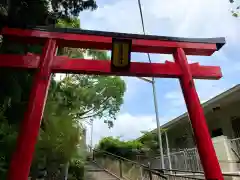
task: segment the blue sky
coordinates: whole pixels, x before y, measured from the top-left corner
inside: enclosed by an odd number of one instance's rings
[[[232,17],[230,12],[232,7],[227,0],[168,0],[142,0],[144,18],[146,29],[148,34],[186,37],[226,37],[227,44],[218,52],[209,57],[198,57],[188,56],[189,62],[199,62],[204,65],[217,65],[221,66],[224,77],[220,80],[216,81],[204,80],[196,80],[196,87],[200,97],[201,103],[232,87],[240,82],[240,49],[239,45],[240,39],[240,19]],[[133,77],[123,77],[128,87],[124,97],[124,102],[115,122],[114,128],[110,129],[100,120],[94,120],[94,126],[93,140],[96,144],[100,138],[107,136],[120,136],[125,140],[137,138],[141,135],[140,131],[150,130],[156,127],[151,85],[143,81]],[[137,0],[97,0],[99,8],[95,11],[88,11],[82,12],[80,16],[82,28],[86,29],[110,31],[130,33],[142,33],[141,24],[137,2]],[[158,103],[159,104],[160,124],[165,123],[186,111],[186,109],[180,87],[177,79],[156,79]],[[163,62],[166,60],[173,60],[171,55],[156,55],[151,55],[153,62]],[[132,53],[132,59],[139,61],[148,61],[146,54]],[[89,139],[89,130],[87,134]]]

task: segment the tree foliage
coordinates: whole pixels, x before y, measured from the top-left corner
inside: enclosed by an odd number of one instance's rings
[[[123,102],[123,97],[125,90],[125,83],[121,78],[115,77],[76,75],[67,75],[61,80],[56,80],[54,75],[52,78],[51,84],[39,135],[39,139],[36,150],[31,170],[32,177],[36,179],[38,175],[47,172],[47,179],[62,179],[68,163],[70,166],[70,172],[74,176],[73,179],[79,179],[79,174],[73,172],[81,169],[83,160],[84,152],[79,150],[84,148],[83,130],[82,122],[89,118],[99,118],[103,119],[111,126],[116,114],[119,110],[120,106]],[[59,27],[65,27],[80,28],[80,22],[78,18],[74,17],[81,11],[85,9],[92,9],[96,8],[96,3],[92,0],[69,0],[65,1],[59,0],[39,0],[35,1],[25,0],[14,0],[0,1],[0,15],[1,27],[6,25],[16,27],[53,25]],[[0,148],[0,179],[6,179],[5,175],[16,140],[18,128],[23,118],[23,114],[27,107],[34,71],[18,71],[14,69],[1,69],[0,74],[0,82],[1,86],[0,91],[0,146],[6,148]],[[43,46],[17,43],[4,38],[1,44],[1,53],[20,54],[33,53],[40,54]],[[66,55],[72,58],[83,58],[85,54],[94,58],[92,59],[108,59],[107,53],[104,51],[66,47],[59,49],[58,54],[62,55]]]
[[[6,179],[6,175],[8,167],[8,162],[10,161],[11,155],[15,146],[16,139],[17,135],[17,128],[14,126],[9,124],[6,119],[2,116],[0,118],[0,147],[3,147],[1,148],[0,149],[0,179]],[[1,110],[0,112],[1,114]]]
[[[60,107],[67,107],[71,110],[71,114],[72,118],[79,119],[79,120],[83,119],[96,118],[103,119],[107,120],[114,119],[116,114],[120,110],[120,106],[123,102],[123,97],[125,90],[125,84],[123,80],[118,77],[111,76],[105,77],[107,76],[91,75],[68,75],[60,82],[58,82],[57,90],[54,94],[54,98],[58,99],[59,102],[61,102]]]
[[[97,149],[103,151],[109,152],[116,155],[130,159],[135,159],[137,154],[141,152],[143,147],[143,144],[137,140],[129,141],[122,141],[118,138],[110,137],[104,137],[106,138],[101,139],[98,145],[97,144]]]
[[[143,149],[150,154],[155,154],[159,152],[158,139],[157,133],[155,132],[142,132],[143,134],[139,140],[143,145]]]
[[[77,74],[67,75],[62,81],[57,83],[56,90],[58,90],[54,93],[55,99],[60,102],[63,107],[68,106],[69,109],[71,109],[71,115],[73,119],[83,120],[95,118],[101,119],[105,121],[111,127],[113,124],[111,120],[114,120],[117,112],[119,112],[121,104],[123,103],[123,96],[126,89],[125,83],[120,77],[112,76],[89,75]],[[83,58],[84,54],[89,56],[93,59],[106,60],[110,59],[106,52],[106,51],[87,49],[75,48],[71,48],[67,47],[61,50],[60,54],[67,55],[72,58]],[[79,19],[71,19],[71,22],[62,20],[59,20],[57,26],[66,27],[73,27],[80,28]],[[69,98],[67,103],[65,97]]]
[[[84,148],[84,141],[80,141],[79,136],[83,137],[83,133],[81,125],[84,120],[91,118],[97,118],[104,119],[111,126],[113,120],[120,107],[123,102],[123,97],[125,90],[125,83],[120,77],[110,77],[94,75],[81,75],[73,74],[75,75],[68,74],[63,79],[57,81],[53,79],[51,89],[50,89],[44,115],[44,119],[42,125],[42,132],[41,130],[35,161],[37,167],[42,166],[46,167],[46,170],[49,178],[60,178],[62,175],[61,171],[57,173],[60,168],[70,162],[70,174],[74,169],[81,170],[78,162],[76,166],[76,159],[84,159],[84,152],[79,150]],[[94,53],[98,59],[105,56],[107,60],[106,52],[102,51],[84,50],[77,48],[69,48],[60,49],[62,54],[74,58],[82,58],[84,53]],[[71,22],[60,20],[58,21],[61,27],[68,27],[70,26],[79,27],[79,20],[75,18]],[[75,172],[73,176],[78,179],[79,174]]]
[[[97,146],[96,147],[97,150],[104,151],[129,159],[136,160],[137,155],[140,155],[144,157],[149,157],[156,156],[156,154],[159,154],[159,151],[158,136],[156,132],[142,132],[143,135],[139,138],[135,140],[129,141],[123,141],[118,138],[110,137],[106,137],[100,140]],[[163,133],[162,135],[162,139],[163,147],[166,147],[165,137]],[[97,155],[101,155],[100,151]],[[166,130],[164,129],[161,131],[163,132]]]
[[[93,10],[97,8],[97,6],[95,0],[51,0],[51,6],[53,10],[53,12],[57,14],[59,18],[60,17],[64,17],[75,16],[75,17],[79,15],[80,11],[82,11],[86,9],[90,9]]]
[[[44,115],[44,119],[42,123],[42,127],[40,131],[39,138],[36,148],[35,156],[34,161],[32,167],[32,176],[37,177],[39,173],[39,169],[44,168],[47,173],[47,179],[57,178],[60,179],[63,170],[59,171],[63,166],[75,158],[84,159],[84,154],[79,154],[79,149],[84,147],[83,135],[83,130],[80,123],[76,120],[72,118],[70,114],[72,110],[67,106],[62,106],[62,102],[55,98],[55,93],[61,90],[56,88],[59,85],[56,81],[55,84],[53,82],[49,94],[48,99],[45,110]],[[73,100],[65,96],[66,101]]]
[[[93,0],[0,0],[0,18],[1,26],[5,26],[24,27],[29,25],[34,26],[47,25],[56,24],[57,19],[66,19],[70,20],[73,17],[77,17],[81,11],[88,9],[93,10],[97,8],[96,2]]]
[[[239,17],[240,15],[240,1],[236,0],[229,0],[230,2],[230,3],[234,4],[235,8],[231,11],[233,16],[235,17]]]

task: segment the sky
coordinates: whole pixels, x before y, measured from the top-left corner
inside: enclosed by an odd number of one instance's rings
[[[232,6],[228,0],[142,0],[143,13],[147,34],[153,35],[204,38],[215,37],[225,37],[227,43],[221,50],[208,57],[198,56],[188,56],[189,63],[198,62],[202,65],[218,65],[222,67],[223,77],[219,80],[195,80],[196,86],[201,102],[203,102],[232,87],[240,82],[240,47],[238,43],[240,40],[240,18],[235,18],[231,16],[231,10]],[[156,128],[156,120],[152,92],[152,88],[150,84],[134,77],[124,77],[127,87],[124,97],[124,103],[114,122],[114,127],[110,129],[99,119],[94,120],[93,127],[93,144],[96,144],[102,137],[111,136],[119,137],[123,140],[129,140],[137,138],[141,136],[141,132]],[[94,11],[85,11],[80,14],[81,27],[84,29],[98,30],[142,34],[142,29],[137,0],[97,0],[98,9]],[[169,121],[185,112],[186,108],[178,80],[176,79],[156,79],[157,98],[159,107],[160,123],[161,125]],[[173,60],[172,55],[161,55],[151,54],[151,58],[153,62],[163,62],[166,60]],[[132,53],[132,59],[143,62],[148,62],[147,54],[137,53]],[[87,141],[89,144],[90,136],[90,129],[88,125],[87,130]]]

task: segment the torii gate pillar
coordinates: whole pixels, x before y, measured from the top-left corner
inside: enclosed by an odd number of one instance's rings
[[[186,56],[182,48],[178,48],[174,54],[174,58],[181,68],[183,72],[183,77],[179,78],[184,97],[187,107],[194,135],[196,142],[199,155],[201,158],[201,162],[204,169],[205,176],[207,180],[214,179],[218,180],[223,179],[219,165],[212,142],[210,135],[206,136],[209,132],[206,122],[203,109],[201,106],[199,98],[197,93],[195,87],[191,72],[189,68]]]

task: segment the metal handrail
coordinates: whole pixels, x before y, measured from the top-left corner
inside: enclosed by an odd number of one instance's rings
[[[152,173],[161,177],[166,178],[166,176],[164,175],[171,176],[172,176],[176,174],[165,174],[166,170],[168,172],[182,173],[186,173],[199,174],[204,175],[204,172],[202,171],[191,171],[187,170],[169,169],[152,169],[148,166],[135,161],[130,160],[126,158],[116,155],[106,151],[101,150],[93,149],[93,152],[97,152],[102,153],[109,156],[114,157],[116,159],[128,162],[142,167],[146,170]],[[223,176],[240,177],[240,174],[232,173],[223,173],[222,172]],[[184,177],[186,176],[180,175],[176,175],[179,177]],[[196,178],[192,177],[190,178],[194,179]],[[196,179],[198,179],[197,177]]]
[[[126,158],[116,155],[106,151],[101,150],[97,150],[95,149],[92,151],[98,152],[109,155],[113,157],[115,157],[115,159],[121,159],[121,160],[129,162],[134,164],[139,165],[143,167],[147,168],[148,166],[135,161],[130,160]]]
[[[161,171],[162,172],[163,171],[174,172],[178,173],[176,172],[183,173],[189,173],[196,174],[200,174],[204,175],[204,172],[202,171],[193,171],[185,170],[171,169],[153,169],[156,171]],[[239,174],[235,173],[222,173],[223,176],[229,176],[240,177],[240,174],[238,173]]]
[[[156,171],[164,171],[177,172],[187,173],[200,174],[204,174],[204,172],[202,171],[195,171],[185,170],[171,169],[153,169]]]
[[[179,172],[192,173],[196,174],[194,173],[204,174],[204,172],[202,171],[192,171],[186,170],[170,169],[150,169],[149,166],[145,165],[135,161],[130,160],[120,156],[110,153],[106,151],[98,150],[94,149],[93,151],[97,152],[101,152],[105,154],[109,155],[113,157],[115,157],[115,159],[119,159],[129,162],[133,164],[138,165],[142,167],[147,169],[152,170],[155,172],[157,171],[158,173],[160,170],[160,173],[166,171]]]
[[[168,179],[162,174],[165,172],[157,171],[152,169],[151,170],[149,166],[133,161],[117,155],[110,153],[109,152],[95,149],[93,149],[93,160],[94,158],[94,152],[97,152],[102,153],[106,155],[108,155],[116,159],[128,162],[132,164],[137,165],[143,168],[153,174],[161,177],[165,179]]]

